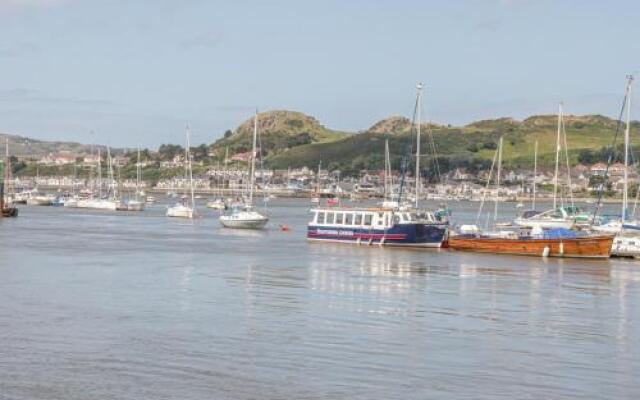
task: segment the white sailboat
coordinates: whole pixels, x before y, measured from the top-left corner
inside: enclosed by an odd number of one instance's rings
[[[187,204],[187,197],[183,196],[179,202],[174,205],[167,208],[166,217],[173,217],[193,219],[196,214],[195,199],[194,193],[193,178],[191,161],[190,150],[190,129],[187,124],[186,131],[185,167],[185,177],[189,180],[191,204]]]
[[[118,209],[124,211],[144,211],[146,200],[144,198],[144,194],[141,190],[141,170],[140,153],[140,149],[138,146],[137,152],[136,175],[136,181],[135,194],[133,198],[129,198],[125,200],[119,205]]]
[[[614,256],[631,257],[640,257],[640,221],[630,219],[628,212],[628,178],[630,142],[631,106],[631,99],[632,85],[634,77],[630,75],[627,80],[625,105],[626,109],[626,125],[624,135],[624,160],[622,204],[621,215],[620,219],[613,219],[601,224],[593,226],[593,229],[599,232],[616,234],[612,246],[611,254]]]
[[[252,208],[253,199],[255,172],[255,161],[257,149],[258,113],[256,112],[254,119],[253,144],[252,148],[249,183],[249,197],[247,202],[244,207],[233,207],[231,214],[221,215],[219,219],[221,224],[225,227],[229,228],[244,229],[262,229],[270,219]]]
[[[318,166],[318,171],[316,177],[316,187],[314,196],[311,198],[310,202],[313,204],[319,204],[320,202],[320,179],[321,165],[322,161],[320,159]]]
[[[385,139],[385,149],[384,184],[384,196],[381,205],[384,208],[389,208],[394,209],[399,207],[398,201],[394,200],[393,191],[393,178],[391,172],[391,166],[390,155],[389,150],[388,139]]]
[[[575,208],[573,205],[573,197],[571,193],[571,182],[568,155],[568,150],[566,144],[566,133],[564,129],[564,124],[562,103],[560,102],[558,112],[558,120],[554,181],[554,188],[553,205],[552,209],[544,212],[538,212],[534,210],[525,213],[513,220],[514,224],[521,227],[541,229],[555,229],[559,228],[570,229],[574,224],[574,219],[572,213]],[[567,160],[567,176],[569,191],[571,199],[571,207],[564,207],[564,203],[558,208],[559,165],[560,153],[563,146],[561,142],[562,134],[564,134],[564,149]],[[537,171],[537,141],[536,143],[535,154],[536,160],[535,162]],[[534,196],[533,204],[535,208],[535,191]],[[535,190],[535,181],[536,177],[534,175],[534,192]]]

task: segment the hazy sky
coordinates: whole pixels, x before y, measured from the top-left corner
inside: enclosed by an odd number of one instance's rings
[[[249,117],[253,109],[292,109],[310,113],[331,129],[363,130],[387,115],[410,115],[417,81],[426,82],[425,109],[428,120],[459,125],[478,119],[506,116],[520,118],[535,113],[554,113],[561,99],[568,113],[617,114],[626,74],[639,69],[640,1],[577,1],[478,0],[474,1],[292,0],[245,1],[177,0],[0,0],[0,131],[47,139],[108,143],[115,146],[155,146],[165,142],[182,143],[184,122],[191,122],[195,143],[210,142]]]

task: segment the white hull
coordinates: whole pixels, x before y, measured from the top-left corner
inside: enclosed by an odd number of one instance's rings
[[[268,217],[264,216],[257,212],[253,211],[241,211],[230,214],[232,215],[224,215],[220,216],[220,222],[225,228],[244,229],[261,229],[265,227],[269,220]]]
[[[516,226],[531,228],[550,229],[555,229],[560,228],[569,229],[573,227],[574,223],[572,220],[558,219],[529,219],[517,218],[513,221]]]
[[[185,218],[192,219],[194,215],[194,210],[189,207],[188,207],[181,205],[175,205],[177,206],[170,207],[167,209],[166,216],[169,217]]]
[[[115,211],[118,205],[118,202],[113,200],[93,199],[86,199],[84,200],[72,200],[65,202],[65,206],[70,207],[80,208],[93,209],[110,210]],[[69,203],[69,205],[66,204]]]
[[[140,201],[134,200],[130,200],[130,201],[123,203],[122,203],[118,206],[118,210],[121,211],[144,211],[145,205],[145,203]]]
[[[623,257],[640,257],[640,237],[620,236],[616,236],[612,244],[611,253],[612,256]]]

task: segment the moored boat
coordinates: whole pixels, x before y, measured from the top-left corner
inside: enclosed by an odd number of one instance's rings
[[[431,220],[426,220],[424,215],[419,219],[414,213],[380,208],[316,208],[311,210],[313,214],[312,220],[308,223],[307,238],[311,241],[319,241],[358,244],[413,247],[426,247],[437,248],[441,247],[446,238],[448,230],[448,224],[438,221],[431,213]]]
[[[476,235],[459,235],[450,237],[448,243],[450,248],[454,250],[498,254],[523,255],[527,256],[558,257],[599,258],[609,258],[613,239],[612,235],[559,237],[534,237],[530,236],[510,237],[495,237]]]

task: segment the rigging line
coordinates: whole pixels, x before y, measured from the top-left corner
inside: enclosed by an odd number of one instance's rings
[[[574,207],[574,201],[572,189],[572,184],[570,164],[568,151],[567,138],[564,116],[562,118],[562,125],[563,139],[565,150],[565,154],[567,169],[567,175],[568,189],[570,201],[571,206]]]
[[[492,163],[487,180],[479,208],[476,218],[475,225],[478,226],[480,217],[481,217],[482,211],[485,201],[488,190],[488,188],[490,184],[496,161],[498,154],[498,149],[496,149],[492,162]]]
[[[622,124],[622,120],[627,101],[628,93],[628,87],[624,95],[621,108],[616,126],[615,134],[613,140],[609,153],[605,170],[602,183],[600,184],[598,194],[598,199],[596,203],[593,214],[592,221],[595,222],[598,212],[602,207],[602,200],[604,188],[608,180],[608,174],[609,168],[612,162],[615,152],[615,148],[619,134]]]
[[[415,130],[415,122],[417,113],[418,105],[418,97],[416,97],[410,130],[408,137],[405,142],[405,151],[401,160],[401,176],[398,199],[398,205],[401,206],[402,204],[402,197],[405,184],[405,179],[407,170],[409,166],[409,158],[413,151],[413,134]]]

